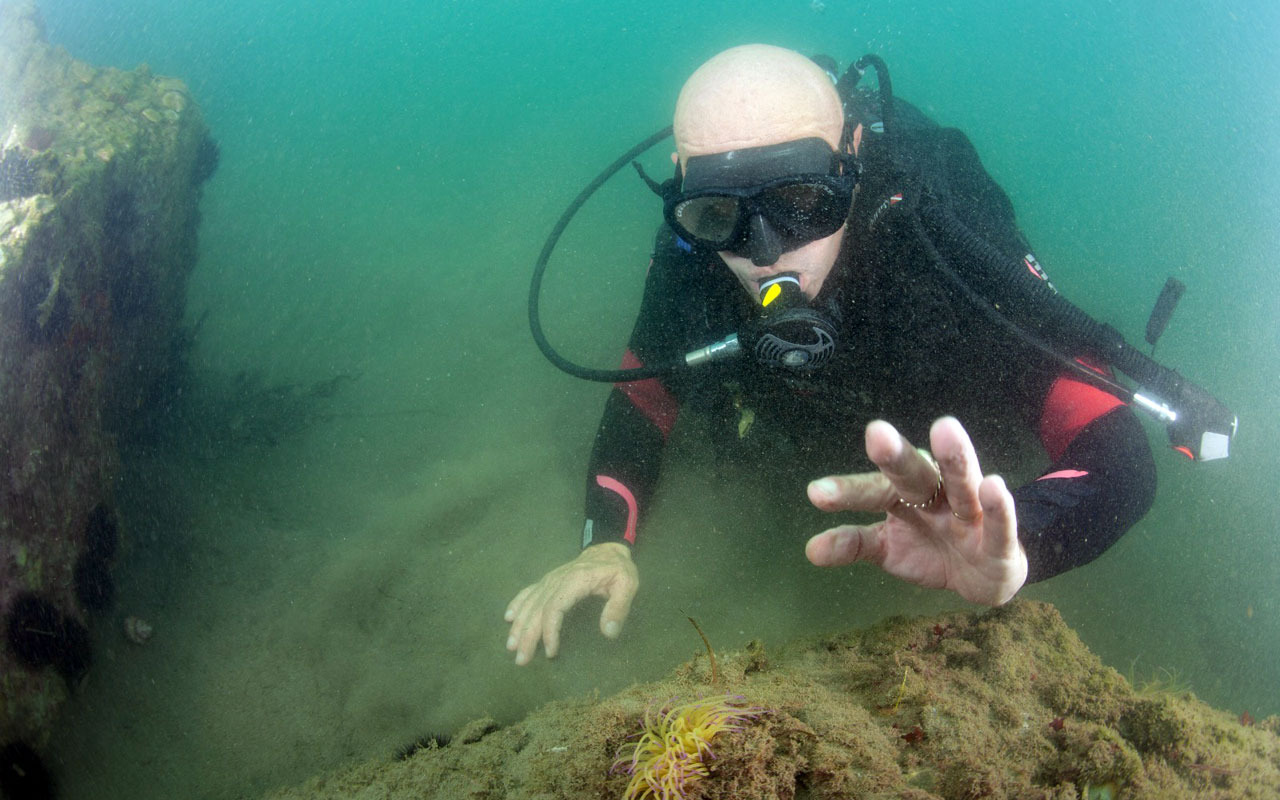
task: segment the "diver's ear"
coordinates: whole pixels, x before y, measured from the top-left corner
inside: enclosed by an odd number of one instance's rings
[[[856,157],[859,153],[860,145],[863,135],[863,126],[859,121],[851,130],[848,126],[851,120],[846,120],[846,128],[842,135],[841,140],[842,150],[846,153]]]
[[[677,152],[673,151],[670,156],[673,164],[674,165],[678,164],[679,157]]]

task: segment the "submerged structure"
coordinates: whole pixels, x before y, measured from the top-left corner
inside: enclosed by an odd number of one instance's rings
[[[660,682],[638,685],[612,697],[553,703],[503,728],[486,719],[470,723],[443,745],[434,740],[395,759],[373,760],[271,795],[271,800],[358,798],[588,799],[655,798],[662,800],[776,800],[857,798],[1097,800],[1195,798],[1268,798],[1280,796],[1280,720],[1213,710],[1184,689],[1160,680],[1131,682],[1091,654],[1051,605],[1019,600],[999,609],[926,618],[894,618],[867,629],[796,642],[774,653],[755,643],[740,652],[720,655],[719,680],[713,680],[706,657],[699,656]]]
[[[25,0],[0,0],[0,632],[0,747],[41,748],[59,705],[92,668],[90,616],[110,614],[114,598],[112,569],[120,554],[122,525],[111,497],[118,466],[117,433],[163,381],[183,315],[188,276],[195,263],[199,189],[216,167],[217,149],[183,81],[154,75],[145,65],[131,71],[90,66],[47,42],[34,4]]]

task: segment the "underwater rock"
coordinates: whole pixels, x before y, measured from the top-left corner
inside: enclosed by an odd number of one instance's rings
[[[377,759],[267,796],[274,800],[380,797],[385,800],[472,797],[584,800],[628,797],[763,800],[781,798],[1078,798],[1280,797],[1280,717],[1244,726],[1235,715],[1209,708],[1188,692],[1151,697],[1148,689],[1139,691],[1085,648],[1051,605],[1018,600],[1000,609],[927,618],[892,618],[865,630],[797,641],[772,654],[764,667],[758,645],[748,651],[718,654],[720,684],[711,686],[704,656],[678,668],[664,681],[636,686],[611,697],[554,702],[468,745],[418,749],[400,761]],[[691,738],[701,723],[692,712],[710,703],[733,710],[734,719],[705,741],[713,757]],[[615,758],[632,767],[658,763],[663,748],[685,754],[652,774],[657,785],[635,782],[636,770],[617,769]],[[705,771],[691,771],[692,752],[702,753]]]
[[[0,747],[0,797],[27,800],[52,800],[55,796],[54,783],[47,769],[35,750],[22,741],[12,741]]]
[[[38,176],[30,161],[16,149],[9,149],[0,154],[0,203],[37,194],[39,185]]]
[[[55,136],[53,131],[43,126],[35,125],[28,129],[25,135],[22,139],[23,146],[32,151],[38,153],[47,150],[54,142]]]
[[[51,601],[28,592],[15,597],[5,616],[5,638],[7,649],[17,663],[30,670],[40,670],[51,665],[69,684],[76,683],[87,671],[91,661],[88,629],[74,617],[64,614]]]
[[[26,742],[41,748],[70,686],[82,680],[93,663],[86,613],[109,609],[117,595],[111,569],[119,554],[120,524],[108,502],[120,466],[119,433],[159,377],[184,315],[187,280],[195,262],[200,186],[194,179],[208,130],[181,80],[152,75],[148,69],[93,68],[46,41],[38,11],[31,0],[0,0],[0,337],[0,579],[0,613],[6,645],[0,648],[0,742]],[[179,92],[186,100],[179,109],[164,97]]]

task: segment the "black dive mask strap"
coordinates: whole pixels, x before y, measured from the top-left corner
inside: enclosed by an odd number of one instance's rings
[[[649,176],[638,161],[632,161],[631,164],[652,192],[662,199],[665,204],[670,197],[679,193],[681,180],[678,165],[676,169],[676,175],[660,184]]]

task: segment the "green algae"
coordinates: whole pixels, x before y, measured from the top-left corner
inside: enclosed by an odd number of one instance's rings
[[[765,656],[761,645],[720,656],[720,686],[772,711],[726,739],[717,752],[715,772],[690,796],[742,800],[773,798],[1038,798],[1058,800],[1089,798],[1280,797],[1280,719],[1271,717],[1254,726],[1202,704],[1192,694],[1142,693],[1091,653],[1049,604],[1017,601],[1001,609],[928,618],[892,618],[865,630],[800,641]],[[626,777],[609,774],[609,762],[653,701],[710,694],[705,667],[695,658],[662,682],[639,685],[610,698],[551,704],[522,720],[469,743],[424,751],[405,761],[372,761],[273,795],[276,800],[303,797],[612,798],[620,796]]]

